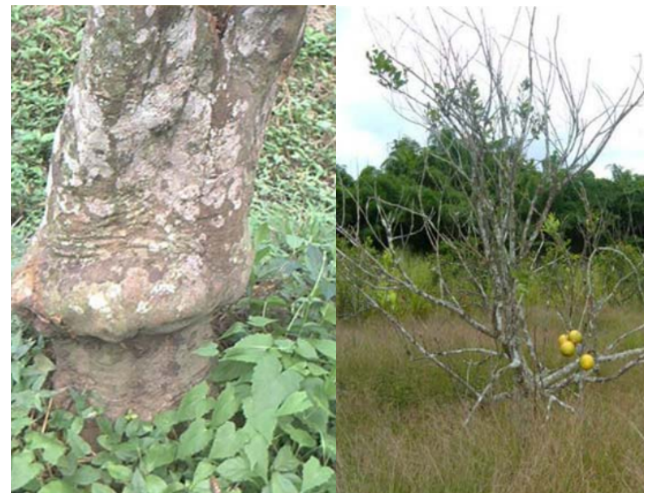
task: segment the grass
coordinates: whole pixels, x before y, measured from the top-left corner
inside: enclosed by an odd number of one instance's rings
[[[79,7],[48,8],[29,6],[12,6],[11,12],[12,28],[12,47],[11,51],[12,69],[11,93],[12,109],[12,153],[11,157],[12,187],[12,227],[24,236],[30,235],[39,223],[45,199],[45,183],[54,133],[58,122],[61,117],[77,56],[86,13],[86,9]]]
[[[643,371],[641,367],[610,384],[587,387],[581,402],[576,402],[580,412],[576,415],[556,409],[546,421],[544,404],[530,402],[507,402],[480,408],[467,429],[462,425],[471,404],[441,371],[416,356],[383,320],[370,318],[362,324],[338,324],[338,338],[340,357],[340,376],[337,392],[341,411],[337,433],[340,449],[337,467],[339,490],[363,493],[519,493],[634,493],[643,490],[643,410],[644,398]],[[419,333],[428,346],[448,347],[471,341],[466,330],[454,320],[435,315],[422,322],[409,321],[409,326]],[[609,310],[603,314],[600,326],[611,340],[613,334],[642,323],[642,308]],[[546,315],[546,310],[533,309],[530,320],[546,341],[554,341],[559,333],[557,320]],[[562,364],[554,346],[545,344],[542,349],[548,353],[550,365]]]
[[[585,305],[587,261],[576,254],[562,252],[554,247],[545,247],[544,268],[537,270],[527,267],[516,273],[520,289],[528,306],[538,304],[548,299],[565,314]],[[393,287],[393,283],[368,279],[356,269],[348,269],[338,280],[337,308],[340,318],[348,318],[355,315],[366,316],[376,313],[359,290],[364,289],[397,317],[426,317],[432,313],[433,307],[430,302],[406,289],[397,289],[398,301],[393,305],[385,302],[386,291],[379,289],[371,289],[372,284],[379,288]],[[613,246],[631,258],[632,267],[623,257],[605,252],[599,252],[593,265],[593,282],[595,293],[599,297],[608,292],[623,278],[622,286],[612,304],[642,303],[642,296],[636,287],[644,285],[643,255],[639,249],[631,245],[619,243]],[[440,296],[436,255],[413,253],[407,250],[397,249],[395,254],[402,270],[419,289],[435,296]],[[480,303],[478,288],[462,270],[459,262],[447,252],[441,254],[442,262],[441,271],[452,293],[468,310],[475,310],[475,306]],[[366,265],[371,262],[364,253],[349,245],[345,239],[338,239],[339,250],[349,256],[358,264]],[[381,252],[365,246],[391,274],[402,277],[394,265],[395,260],[389,252]],[[476,280],[490,286],[489,268],[472,261],[470,266],[476,274]],[[639,275],[639,285],[636,278],[624,278],[634,265]],[[555,263],[549,261],[561,255],[561,262]],[[369,266],[367,270],[374,272],[373,266]]]

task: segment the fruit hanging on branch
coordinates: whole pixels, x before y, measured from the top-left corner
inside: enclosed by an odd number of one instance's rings
[[[586,354],[582,355],[579,360],[579,365],[582,370],[587,371],[591,370],[594,367],[595,363],[594,357],[590,354],[586,353]]]
[[[560,347],[560,351],[562,355],[566,357],[570,357],[574,355],[576,351],[576,347],[573,342],[572,342],[568,340],[563,343]]]
[[[569,332],[568,337],[570,341],[577,345],[581,343],[582,343],[583,339],[582,333],[577,330],[573,330]]]

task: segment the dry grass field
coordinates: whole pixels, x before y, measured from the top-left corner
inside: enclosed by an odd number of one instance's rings
[[[547,421],[545,403],[529,400],[496,404],[479,409],[468,427],[462,426],[471,403],[440,371],[425,360],[419,360],[385,322],[373,318],[361,323],[338,323],[339,368],[338,399],[340,414],[337,432],[340,451],[338,459],[338,490],[347,493],[633,493],[643,492],[643,411],[644,399],[643,370],[640,366],[618,380],[600,386],[587,386],[580,402],[573,394],[565,397],[580,410],[577,414],[554,408]],[[453,320],[435,315],[426,321],[410,323],[429,347],[447,347],[470,341],[467,332]],[[546,311],[533,309],[531,315],[532,325],[541,336],[538,340],[552,367],[562,363],[556,349],[558,320]],[[600,319],[600,326],[611,335],[642,323],[643,307],[607,310]],[[642,343],[641,336],[628,345]]]

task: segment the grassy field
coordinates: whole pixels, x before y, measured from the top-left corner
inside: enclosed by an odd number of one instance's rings
[[[363,493],[524,493],[635,493],[643,490],[643,371],[642,367],[609,384],[587,387],[580,403],[571,395],[568,400],[580,410],[577,415],[555,408],[547,421],[544,402],[507,402],[480,409],[466,429],[463,423],[471,404],[440,370],[419,359],[383,320],[371,318],[362,323],[338,323],[338,347],[340,355],[338,398],[341,411],[337,433],[340,449],[337,466],[339,491]],[[422,322],[408,322],[429,348],[454,346],[468,340],[468,332],[451,319],[434,316]],[[545,336],[540,339],[550,365],[563,364],[553,343],[558,335],[557,321],[544,310],[533,309],[530,323]],[[608,335],[642,323],[643,309],[639,308],[609,309],[601,318],[600,329],[607,329]]]

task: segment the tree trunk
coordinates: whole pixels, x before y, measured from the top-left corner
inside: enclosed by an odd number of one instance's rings
[[[91,390],[111,418],[131,409],[145,419],[175,404],[183,392],[205,376],[208,362],[192,353],[211,337],[210,318],[217,308],[232,303],[244,294],[252,263],[247,220],[257,160],[280,75],[289,67],[302,38],[306,7],[176,6],[94,6],[86,26],[80,59],[64,113],[56,134],[48,184],[47,207],[43,222],[12,282],[12,304],[18,313],[34,321],[36,328],[52,337],[57,359],[56,386]]]

